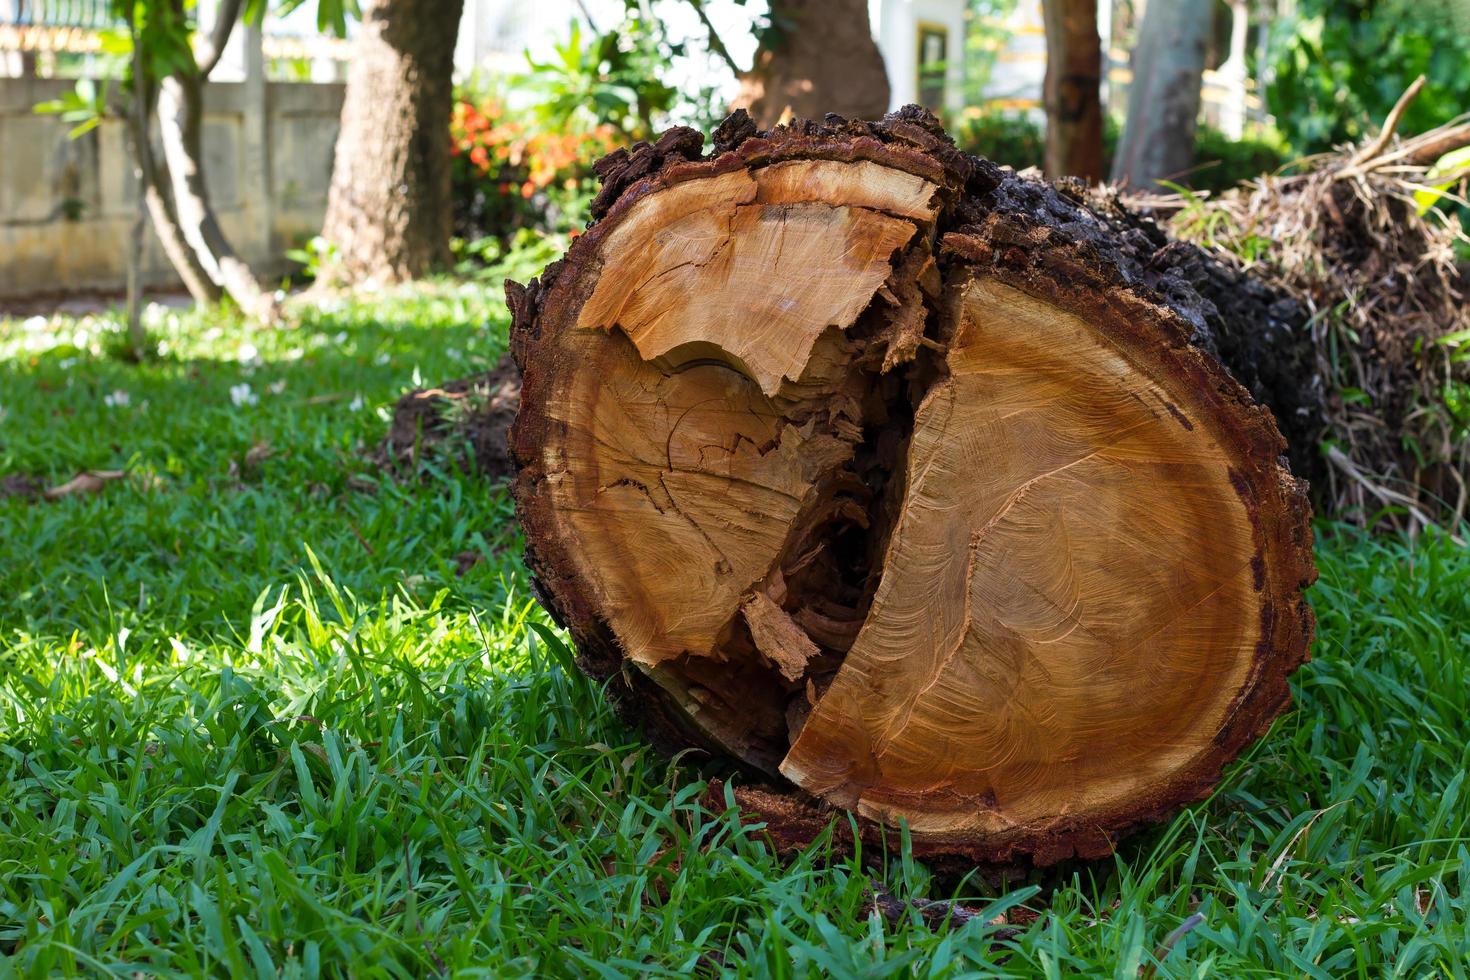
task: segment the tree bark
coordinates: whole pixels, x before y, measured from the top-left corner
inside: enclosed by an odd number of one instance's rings
[[[449,123],[452,107],[452,57],[464,0],[375,0],[363,6],[363,21],[354,46],[323,235],[335,247],[335,258],[327,276],[338,281],[391,283],[416,278],[448,263],[451,220]]]
[[[223,232],[210,203],[204,174],[202,141],[203,87],[219,60],[243,9],[243,0],[222,0],[210,31],[199,46],[192,69],[177,72],[158,81],[157,110],[165,166],[155,179],[168,181],[170,191],[166,198],[159,189],[157,203],[150,196],[149,205],[167,250],[176,246],[170,239],[181,235],[192,258],[174,263],[189,284],[197,268],[216,289],[231,296],[247,315],[263,323],[275,323],[280,317],[279,305],[268,291],[263,290],[246,262],[237,255]],[[211,291],[189,287],[196,300]],[[174,0],[181,15],[183,4]]]
[[[176,74],[161,80],[157,112],[177,223],[185,240],[210,281],[232,297],[247,315],[265,324],[279,320],[279,305],[270,293],[262,288],[248,264],[235,253],[219,224],[209,200],[202,160],[202,88],[207,77],[201,73],[192,75]]]
[[[891,91],[882,57],[873,39],[866,0],[772,0],[770,13],[776,28],[769,42],[763,41],[757,51],[752,68],[741,76],[741,90],[733,105],[745,108],[761,127],[770,127],[787,111],[798,118],[822,119],[828,112],[848,117],[876,118],[886,112]]]
[[[1212,4],[1207,0],[1173,0],[1148,4],[1132,59],[1133,72],[1124,130],[1114,159],[1112,181],[1147,190],[1159,189],[1159,180],[1179,180],[1192,165],[1206,48],[1212,22]]]
[[[167,257],[196,304],[205,305],[217,302],[223,293],[209,278],[198,258],[185,239],[170,198],[166,170],[154,156],[151,127],[157,99],[157,86],[148,78],[142,52],[135,37],[133,67],[133,92],[123,112],[127,148],[133,164],[135,181],[141,201],[151,219],[155,233]]]
[[[906,822],[917,854],[942,866],[1038,864],[1107,854],[1121,835],[1209,792],[1222,770],[1290,701],[1286,678],[1306,657],[1314,622],[1302,592],[1314,577],[1306,488],[1288,473],[1276,424],[1218,359],[1217,312],[1175,268],[1207,258],[1044,184],[957,151],[930,114],[912,108],[875,123],[798,123],[763,134],[741,113],[722,124],[707,158],[699,134],[684,128],[603,161],[595,223],[538,282],[509,286],[513,352],[525,375],[510,450],[520,469],[514,489],[537,593],[577,642],[580,665],[666,750],[695,746],[729,757],[768,786],[735,790],[782,847],[808,843],[840,809],[856,814],[859,837],[873,849]]]
[[[146,179],[140,161],[141,155],[135,145],[133,151],[135,163],[134,173],[138,196],[134,206],[134,215],[129,231],[126,270],[126,312],[128,336],[134,359],[140,362],[146,357],[146,332],[142,320],[142,305],[143,291],[142,272],[146,227],[148,212],[145,193]],[[140,96],[135,83],[134,104],[129,107],[129,114],[146,126],[149,110],[145,98]]]
[[[1097,5],[1091,0],[1043,0],[1047,51],[1047,65],[1044,83],[1044,98],[1047,120],[1044,169],[1048,177],[1073,176],[1095,183],[1103,180],[1103,118],[1100,97],[1100,88],[1103,59],[1097,24]]]

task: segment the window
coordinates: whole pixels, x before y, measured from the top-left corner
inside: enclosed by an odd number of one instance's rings
[[[920,22],[918,26],[917,91],[919,102],[934,110],[943,109],[948,52],[948,29],[940,25]]]

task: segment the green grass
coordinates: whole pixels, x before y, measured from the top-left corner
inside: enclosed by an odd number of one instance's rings
[[[1444,540],[1372,540],[1330,528],[1321,537],[1317,658],[1295,678],[1298,707],[1237,765],[1213,798],[1125,845],[1114,861],[1056,869],[1006,893],[975,880],[939,883],[903,852],[879,856],[872,867],[816,849],[790,865],[774,859],[755,828],[699,807],[705,772],[661,759],[613,719],[566,653],[528,597],[505,494],[446,466],[409,485],[385,480],[359,452],[385,430],[379,411],[415,380],[440,381],[492,362],[504,346],[504,320],[493,288],[445,286],[312,315],[295,331],[254,332],[221,313],[153,315],[167,357],[139,368],[105,357],[108,320],[0,324],[0,474],[30,473],[55,486],[84,468],[128,469],[98,494],[45,502],[0,498],[0,975],[605,975],[1074,976],[1315,976],[1465,976],[1470,970],[1466,887],[1470,882],[1470,555]],[[1038,913],[1018,934],[973,923],[948,934],[863,913],[871,881],[901,896],[960,897],[978,906]],[[490,556],[458,576],[455,556],[467,550]],[[244,454],[265,441],[275,454],[249,467]],[[235,405],[230,388],[245,383],[259,403]],[[1166,950],[1159,945],[1185,922],[1200,922]]]

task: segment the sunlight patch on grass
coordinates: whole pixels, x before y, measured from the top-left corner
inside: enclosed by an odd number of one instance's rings
[[[153,972],[172,975],[567,975],[915,976],[1208,975],[1466,975],[1470,865],[1470,555],[1439,536],[1412,542],[1323,528],[1315,659],[1294,678],[1295,708],[1234,767],[1214,797],[1124,844],[1114,861],[1058,867],[1002,888],[979,878],[939,882],[905,850],[832,860],[823,841],[789,865],[775,860],[755,827],[704,807],[705,777],[729,774],[695,752],[671,764],[615,718],[530,597],[506,494],[473,476],[441,467],[413,484],[390,481],[363,457],[385,428],[376,411],[420,378],[430,384],[492,365],[505,346],[503,311],[494,292],[445,285],[311,314],[295,331],[258,331],[211,310],[158,324],[170,356],[136,368],[75,345],[76,324],[60,323],[49,348],[12,323],[0,324],[0,474],[34,473],[50,487],[89,467],[127,469],[128,479],[54,502],[0,496],[0,958],[19,975]],[[875,883],[900,897],[961,898],[986,914],[954,932],[930,931],[917,915],[895,925],[865,910]],[[232,405],[229,390],[244,383],[258,401]]]

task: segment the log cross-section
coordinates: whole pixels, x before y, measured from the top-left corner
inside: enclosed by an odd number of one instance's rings
[[[515,489],[538,593],[578,643],[579,662],[664,748],[703,747],[728,756],[764,784],[736,790],[782,845],[808,841],[836,809],[852,811],[865,838],[906,823],[919,853],[941,861],[1037,864],[1108,853],[1120,835],[1208,792],[1229,762],[1288,704],[1287,675],[1306,658],[1313,622],[1302,593],[1313,577],[1309,512],[1272,419],[1218,361],[1190,288],[1139,251],[1139,238],[1060,191],[957,152],[927,114],[908,110],[876,123],[799,124],[759,134],[739,115],[722,126],[709,158],[686,130],[605,161],[597,221],[537,283],[508,287],[524,393],[511,443],[520,470]]]

